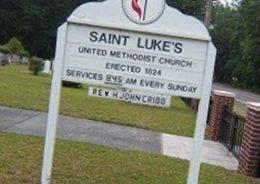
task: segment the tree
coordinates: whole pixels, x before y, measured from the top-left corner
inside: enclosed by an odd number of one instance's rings
[[[1,29],[0,34],[0,43],[7,42],[11,37],[15,35],[20,40],[24,43],[25,49],[29,51],[33,55],[37,55],[43,57],[53,57],[54,53],[55,44],[56,36],[56,31],[59,26],[65,21],[67,16],[72,12],[75,7],[88,1],[85,0],[65,0],[67,1],[59,0],[36,0],[38,1],[30,0],[22,0],[24,1],[16,0],[0,0],[0,25]]]
[[[9,42],[5,45],[3,46],[10,50],[10,53],[14,54],[18,54],[24,52],[24,49],[21,43],[17,38],[13,37],[14,38],[11,38]]]
[[[204,19],[205,12],[206,0],[166,0],[168,5],[172,6],[176,8],[186,14],[194,16],[202,20]]]
[[[232,52],[236,52],[238,49],[238,45],[234,43],[238,40],[235,39],[237,32],[236,34],[237,20],[239,19],[238,14],[236,10],[229,7],[224,7],[223,5],[219,4],[214,8],[213,20],[213,24],[214,28],[211,32],[212,38],[213,38],[213,42],[217,49],[217,56],[215,70],[215,77],[217,81],[224,81],[226,82],[231,80],[233,76],[230,76],[230,68],[228,68],[227,63],[231,58]],[[231,67],[233,66],[228,66]]]
[[[0,52],[6,54],[7,54],[11,53],[10,49],[5,46],[0,45]]]
[[[10,39],[9,42],[2,46],[1,44],[0,47],[0,52],[4,53],[5,54],[15,54],[20,56],[21,57],[30,57],[30,55],[28,51],[25,51],[22,44],[17,38],[14,37]]]
[[[41,58],[33,57],[29,59],[29,70],[32,71],[34,75],[38,75],[40,71],[41,72],[43,70],[44,64],[43,60]]]
[[[214,22],[214,29],[212,32],[214,42],[218,50],[216,68],[215,67],[216,79],[219,81],[224,81],[235,85],[240,87],[254,90],[260,92],[260,20],[260,1],[252,0],[243,0],[237,3],[237,7],[232,7],[234,8],[219,6],[215,7]]]
[[[239,9],[242,26],[241,26],[244,31],[244,36],[241,42],[241,48],[242,54],[241,61],[239,64],[243,66],[247,69],[247,73],[245,75],[242,85],[248,87],[252,87],[256,90],[260,90],[260,35],[260,1],[254,0],[245,0],[241,2],[241,5]]]

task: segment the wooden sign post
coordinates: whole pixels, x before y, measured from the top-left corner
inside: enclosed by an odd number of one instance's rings
[[[199,175],[201,157],[201,153],[205,129],[215,61],[216,51],[206,28],[200,21],[190,16],[186,16],[177,10],[166,5],[165,0],[108,0],[103,2],[87,3],[77,8],[62,26],[58,30],[55,61],[51,90],[44,156],[41,184],[49,184],[51,180],[51,174],[59,108],[61,85],[62,80],[96,85],[121,89],[137,90],[144,94],[149,93],[165,95],[186,97],[200,99],[199,109],[197,117],[193,151],[187,184],[197,184]]]

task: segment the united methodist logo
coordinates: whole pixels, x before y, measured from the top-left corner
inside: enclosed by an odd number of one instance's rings
[[[153,22],[157,20],[162,14],[164,10],[165,6],[165,0],[123,0],[123,7],[124,11],[128,18],[137,23],[144,24],[148,24]]]

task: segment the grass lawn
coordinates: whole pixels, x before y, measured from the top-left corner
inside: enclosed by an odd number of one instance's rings
[[[145,184],[143,183],[152,184],[185,184],[188,170],[188,162],[159,155],[130,151],[123,151],[85,143],[58,140],[56,145],[53,175],[53,184],[113,184]],[[35,184],[39,182],[41,171],[43,144],[43,139],[38,137],[24,136],[2,133],[0,131],[0,184]],[[204,164],[201,171],[200,184],[260,184],[260,180],[254,180],[245,176],[217,167],[211,166]]]
[[[149,129],[155,131],[180,135],[187,136],[193,136],[196,114],[185,105],[180,98],[173,98],[171,108],[167,109],[130,104],[126,102],[90,97],[87,94],[87,86],[80,89],[64,88],[62,90],[61,109],[60,110],[61,114],[71,116],[94,120],[105,121],[125,125]],[[50,87],[51,79],[48,75],[33,76],[25,66],[11,66],[7,67],[0,67],[0,105],[18,108],[22,108],[32,110],[47,111]]]

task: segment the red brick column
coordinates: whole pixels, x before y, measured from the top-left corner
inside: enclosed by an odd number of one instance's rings
[[[191,102],[191,107],[196,113],[198,110],[199,100],[197,99],[192,99]]]
[[[216,141],[217,139],[221,118],[222,120],[222,115],[224,107],[227,106],[229,111],[233,111],[233,109],[235,98],[235,94],[230,92],[222,91],[215,90],[214,92],[213,90],[213,101],[210,116],[209,123],[207,130],[207,138],[213,141]]]
[[[259,176],[260,162],[260,103],[248,103],[246,120],[243,137],[242,142],[241,151],[239,159],[239,169],[238,169],[240,173],[244,173],[249,176],[253,177],[257,177]]]

